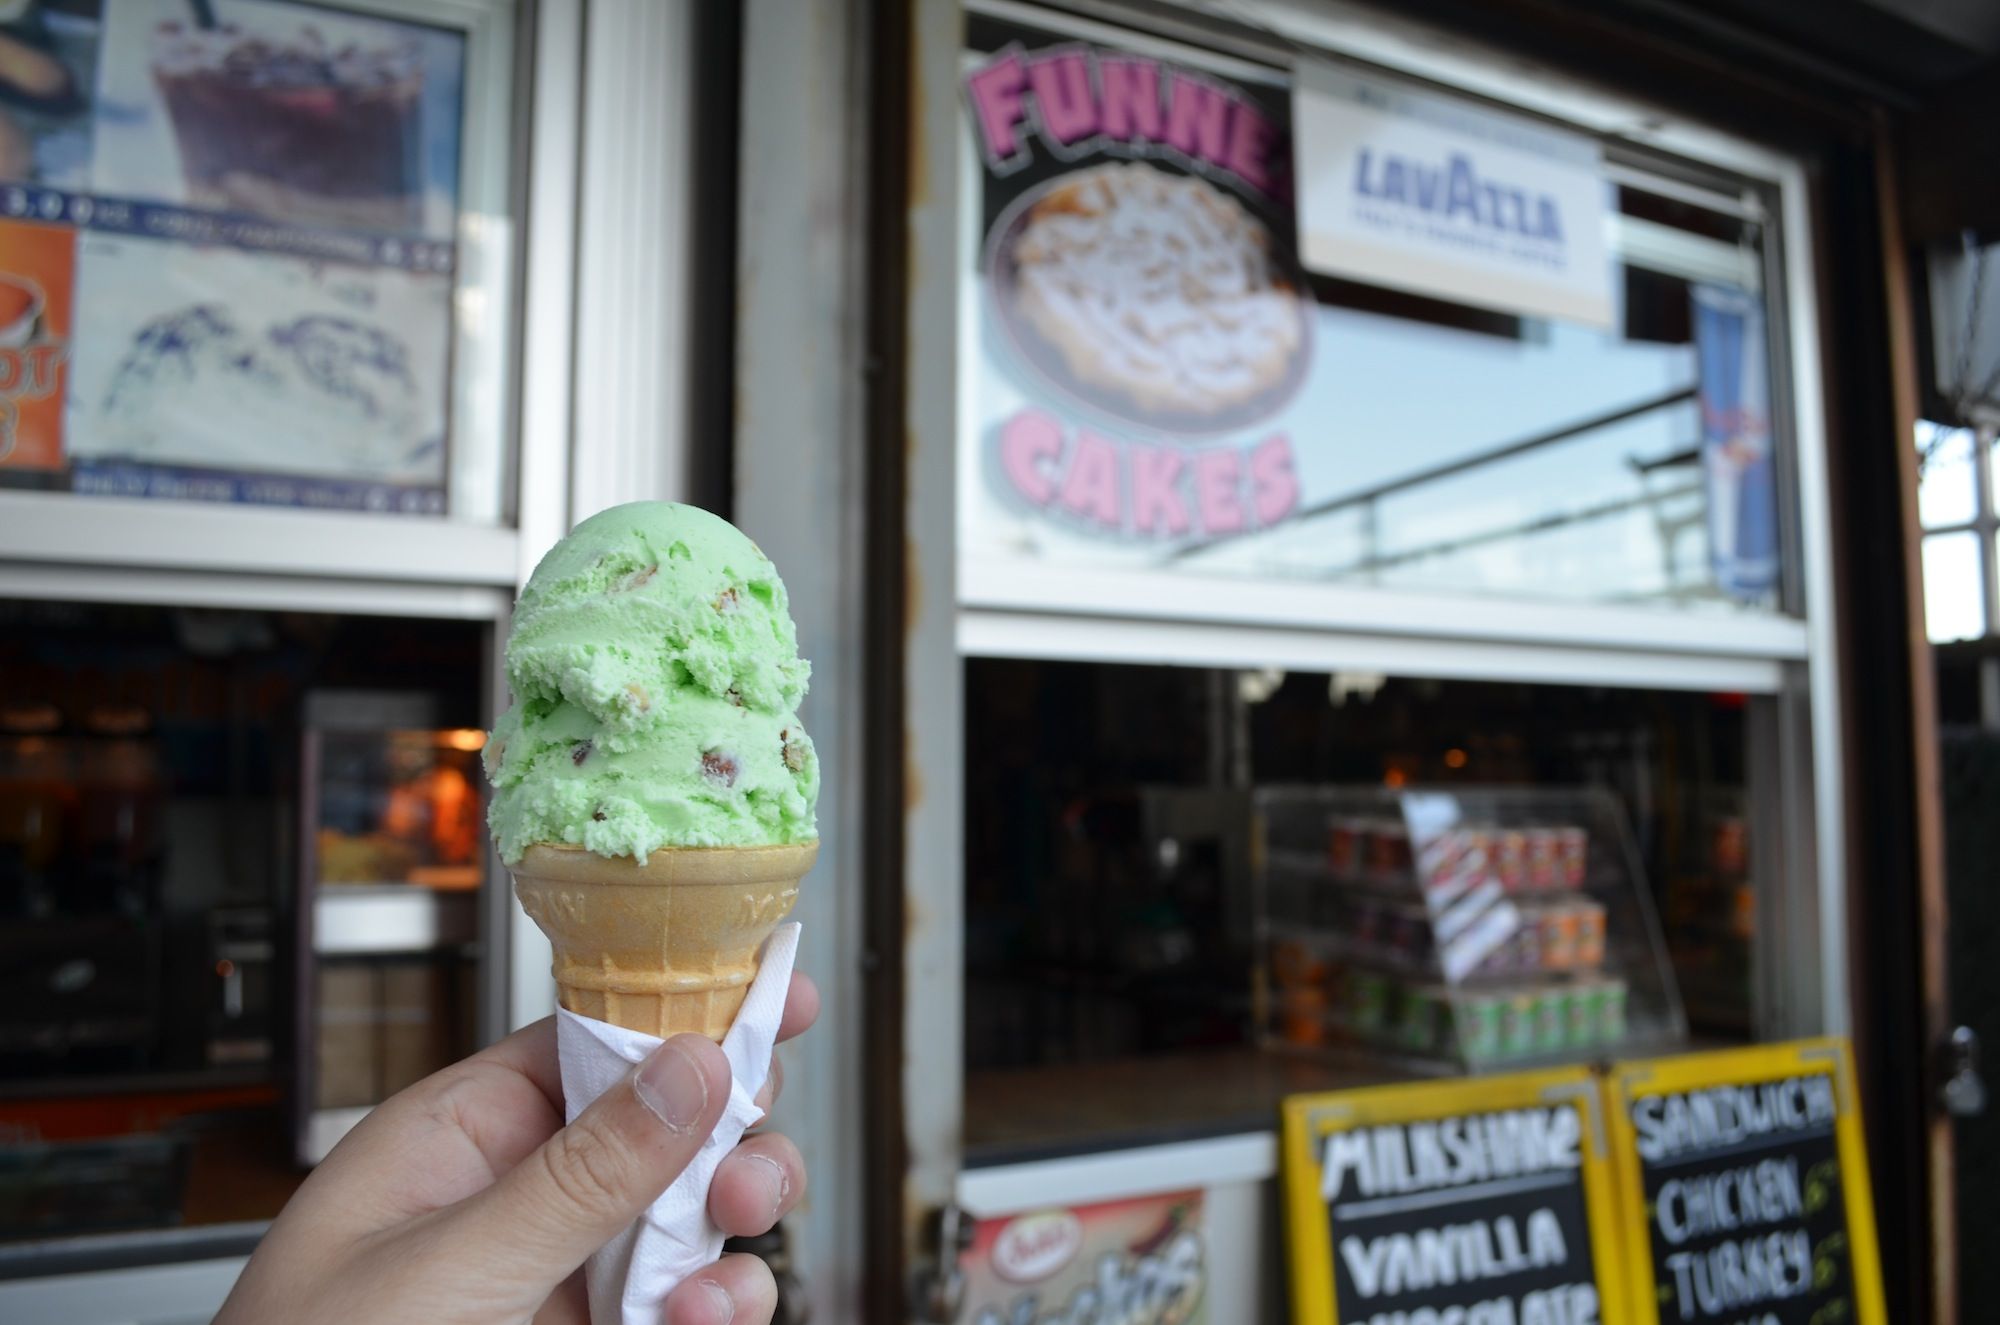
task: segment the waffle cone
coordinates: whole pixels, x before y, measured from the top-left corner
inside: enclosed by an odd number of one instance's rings
[[[665,848],[650,853],[644,866],[631,858],[606,858],[579,847],[543,844],[529,846],[512,870],[521,905],[552,942],[559,1001],[567,1010],[660,1038],[695,1031],[720,1042],[731,1025],[757,972],[760,947],[794,904],[800,881],[818,856],[815,842],[761,847]]]

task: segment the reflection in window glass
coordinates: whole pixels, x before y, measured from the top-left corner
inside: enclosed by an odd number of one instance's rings
[[[1280,382],[1224,421],[1155,416],[1065,386],[1039,330],[1022,325],[1018,241],[1009,230],[967,265],[966,306],[983,312],[969,328],[968,429],[979,454],[960,469],[960,548],[967,561],[1156,569],[1179,574],[1740,614],[1779,612],[1781,500],[1761,227],[1755,220],[1619,188],[1615,204],[1610,318],[1602,327],[1459,303],[1304,271],[1286,277],[1311,298],[1303,334],[1288,342]]]
[[[1915,433],[1919,457],[1919,511],[1922,527],[1933,528],[1964,524],[1973,520],[1977,506],[1974,462],[1974,436],[1970,430],[1949,428],[1920,419]]]
[[[1634,254],[1613,280],[1619,304],[1612,329],[1501,317],[1455,318],[1397,296],[1321,281],[1314,334],[1319,366],[1303,393],[1310,407],[1295,439],[1303,506],[1278,528],[1181,548],[1172,559],[1188,570],[1285,576],[1454,593],[1499,592],[1587,601],[1769,611],[1775,607],[1778,547],[1763,302],[1747,263],[1738,284],[1666,269]],[[1674,231],[1674,245],[1713,264],[1754,253],[1754,241],[1738,247]]]
[[[1923,545],[1924,590],[1928,633],[1933,643],[1977,638],[1986,632],[1977,534],[1967,531],[1927,537]]]
[[[1610,336],[1585,328],[1551,323],[1515,340],[1399,321],[1328,306],[1318,321],[1322,340],[1339,345],[1350,376],[1343,413],[1352,445],[1342,447],[1345,491],[1285,530],[1191,556],[1188,562],[1442,591],[1513,590],[1599,601],[1689,601],[1718,597],[1711,561],[1710,499],[1701,462],[1696,356],[1692,344]]]

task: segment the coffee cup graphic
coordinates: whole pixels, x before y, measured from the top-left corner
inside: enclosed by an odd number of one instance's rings
[[[0,272],[0,347],[16,347],[27,344],[40,329],[46,302],[42,288],[33,280],[15,273]]]

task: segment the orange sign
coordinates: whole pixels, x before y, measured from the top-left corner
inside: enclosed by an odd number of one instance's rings
[[[60,470],[63,466],[63,403],[71,340],[75,231],[18,222],[0,222],[0,468],[15,470]]]

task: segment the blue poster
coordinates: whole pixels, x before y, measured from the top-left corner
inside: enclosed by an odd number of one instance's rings
[[[1743,601],[1761,600],[1777,587],[1779,556],[1765,317],[1760,299],[1743,290],[1718,285],[1699,285],[1691,291],[1699,368],[1698,391],[1711,561],[1716,584],[1727,596]]]

